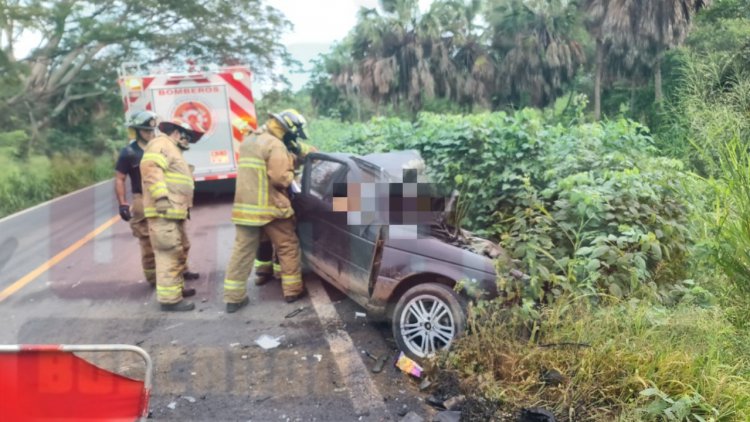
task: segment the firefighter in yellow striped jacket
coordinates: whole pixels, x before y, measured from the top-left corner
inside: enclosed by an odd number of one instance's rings
[[[196,306],[192,303],[184,301],[183,297],[193,296],[196,290],[184,288],[183,270],[185,269],[189,244],[185,229],[185,221],[193,204],[194,184],[191,169],[183,157],[183,151],[189,149],[189,144],[197,142],[205,132],[199,125],[188,123],[178,119],[159,123],[160,135],[147,144],[141,163],[141,170],[143,189],[144,214],[148,220],[149,234],[156,258],[156,283],[157,297],[162,311],[190,311]]]
[[[272,281],[275,278],[280,279],[281,269],[278,258],[274,252],[273,244],[268,236],[262,235],[259,247],[256,252],[255,267],[255,285],[260,286]],[[316,147],[303,142],[299,142],[299,152],[294,152],[295,158],[295,170],[297,170],[307,155],[318,151]]]
[[[295,231],[294,212],[286,190],[294,179],[294,152],[299,146],[298,138],[307,139],[304,129],[306,122],[303,116],[295,110],[285,110],[277,114],[271,114],[265,126],[245,139],[240,149],[239,167],[232,219],[236,226],[236,237],[224,284],[224,297],[228,314],[235,312],[248,303],[247,290],[247,281],[253,268],[254,260],[262,232],[270,238],[275,247],[280,261],[283,294],[286,302],[292,302],[305,295],[301,274],[299,241]]]

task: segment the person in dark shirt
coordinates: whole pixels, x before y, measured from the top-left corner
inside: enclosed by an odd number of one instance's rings
[[[128,121],[128,131],[132,141],[125,147],[121,151],[115,167],[115,187],[116,197],[119,204],[119,213],[123,221],[129,222],[133,236],[139,240],[141,251],[142,267],[147,281],[154,286],[156,282],[155,259],[149,236],[148,222],[144,215],[140,166],[146,144],[154,138],[157,121],[157,115],[149,111],[141,111],[131,115]],[[126,180],[130,178],[132,198],[132,205],[126,201]],[[197,279],[199,275],[184,268],[184,279],[189,280]]]

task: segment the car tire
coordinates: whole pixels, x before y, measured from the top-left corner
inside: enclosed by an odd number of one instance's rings
[[[399,299],[394,309],[392,320],[393,335],[398,347],[412,359],[423,360],[438,351],[449,347],[454,340],[464,333],[466,322],[465,308],[461,299],[456,292],[449,287],[438,283],[425,283],[413,287],[404,293]]]

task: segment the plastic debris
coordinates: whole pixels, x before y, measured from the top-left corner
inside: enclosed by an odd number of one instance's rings
[[[176,401],[172,401],[174,402],[170,402],[167,406],[169,409],[174,410],[176,409],[177,403]]]
[[[242,344],[240,343],[232,343],[229,345],[231,348],[235,348],[240,346]]]
[[[273,337],[267,334],[263,334],[255,340],[255,343],[262,348],[266,350],[272,349],[277,347],[280,345],[280,341],[284,336],[277,337]]]
[[[366,313],[360,312],[355,312],[355,319],[361,318],[365,318],[367,317]]]
[[[246,360],[248,359],[248,355],[242,355],[241,358],[242,360]]]
[[[419,386],[420,391],[423,391],[429,388],[432,384],[432,383],[429,379],[425,378],[421,384]]]
[[[413,376],[417,378],[421,378],[423,369],[418,363],[411,359],[402,352],[398,356],[395,366],[405,373]]]
[[[322,360],[322,355],[320,354],[316,354],[312,356],[317,359],[318,362],[321,362]]]
[[[190,396],[182,396],[182,398],[190,403],[195,403],[197,401],[194,397]]]

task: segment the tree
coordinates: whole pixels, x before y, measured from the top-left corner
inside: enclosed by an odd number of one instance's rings
[[[34,140],[54,120],[70,109],[71,104],[112,92],[115,84],[115,71],[123,61],[134,61],[146,64],[174,64],[189,59],[199,62],[219,64],[237,62],[249,63],[260,77],[273,77],[273,66],[289,61],[289,55],[277,36],[291,25],[279,12],[259,0],[212,1],[190,0],[144,0],[86,1],[0,0],[0,65],[4,71],[0,79],[17,82],[15,90],[0,92],[0,100],[4,110],[23,115]],[[20,37],[35,35],[41,38],[40,44],[25,57],[17,57],[16,44]]]
[[[661,69],[661,62],[665,51],[682,44],[687,36],[694,14],[709,4],[711,0],[650,0],[646,1],[628,0],[587,0],[584,5],[587,27],[596,41],[595,78],[595,118],[599,120],[601,113],[601,86],[604,69],[608,64],[617,61],[617,66],[627,73],[633,74],[639,66],[645,66],[653,72],[655,91],[655,101],[659,102],[663,100]]]
[[[492,48],[501,57],[500,66],[501,84],[506,100],[513,104],[543,107],[549,104],[562,94],[563,85],[573,80],[579,67],[585,60],[585,54],[574,32],[577,22],[576,5],[568,0],[495,0],[489,3],[487,15],[492,31]]]

